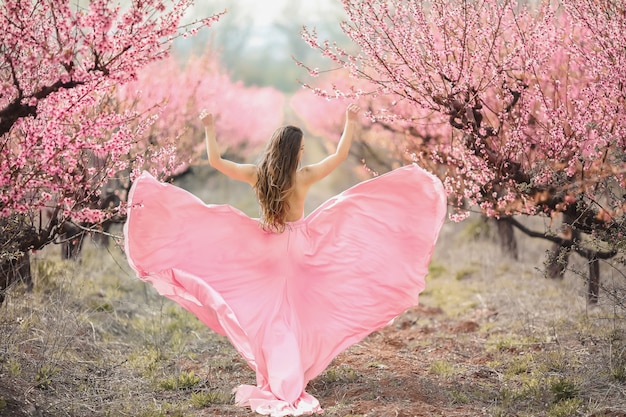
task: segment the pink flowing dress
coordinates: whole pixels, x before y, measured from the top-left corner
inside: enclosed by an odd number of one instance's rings
[[[418,295],[424,288],[428,265],[446,214],[446,200],[442,184],[436,177],[415,165],[409,165],[358,184],[325,202],[302,220],[288,223],[285,231],[279,234],[263,231],[257,220],[228,205],[207,205],[190,193],[172,185],[159,182],[145,172],[134,183],[130,191],[128,218],[124,227],[125,249],[129,263],[140,279],[152,284],[160,294],[173,300],[194,314],[212,330],[226,336],[256,374],[256,386],[243,385],[236,388],[235,402],[262,414],[277,416],[322,413],[319,402],[305,391],[308,382],[320,374],[341,351],[388,324],[402,312],[418,303]]]

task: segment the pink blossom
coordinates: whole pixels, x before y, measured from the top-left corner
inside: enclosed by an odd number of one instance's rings
[[[174,34],[210,26],[222,14],[180,25],[182,16],[193,4],[188,0],[172,3],[173,8],[165,8],[161,0],[144,0],[130,3],[122,9],[117,3],[109,0],[98,0],[79,5],[64,1],[42,2],[23,0],[11,0],[2,3],[0,17],[2,48],[0,52],[0,198],[2,205],[0,216],[4,217],[19,213],[34,215],[39,212],[53,213],[55,207],[59,207],[58,222],[70,219],[95,223],[116,213],[93,206],[109,180],[132,165],[134,146],[138,140],[136,126],[141,126],[151,114],[119,108],[112,98],[115,87],[133,79],[135,73],[168,55]],[[33,242],[21,242],[25,251]],[[40,233],[46,233],[43,223]]]
[[[434,0],[426,5],[403,0],[342,0],[348,18],[342,25],[343,32],[358,46],[358,53],[352,53],[318,37],[314,30],[303,29],[303,38],[329,60],[329,67],[341,66],[345,73],[336,72],[332,82],[320,77],[310,88],[313,93],[330,100],[352,99],[370,110],[372,124],[365,127],[372,132],[381,129],[385,134],[367,136],[369,144],[384,142],[392,156],[405,162],[418,160],[442,177],[452,201],[460,207],[473,206],[489,216],[559,212],[564,209],[566,194],[575,193],[595,212],[603,210],[589,190],[607,189],[623,183],[626,170],[626,97],[624,93],[626,56],[626,15],[622,2],[567,1],[561,7],[550,1],[523,3],[489,0],[477,2]],[[318,115],[324,113],[320,105],[302,105],[308,122],[338,132],[339,117],[331,123]],[[603,196],[609,200],[605,206],[623,206],[623,191]],[[550,198],[540,197],[546,189],[554,190]],[[336,85],[332,94],[328,92],[328,84]]]

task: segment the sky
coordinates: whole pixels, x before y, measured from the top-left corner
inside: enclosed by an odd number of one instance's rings
[[[221,61],[235,79],[244,81],[247,85],[271,85],[286,90],[299,88],[297,81],[308,75],[304,69],[296,68],[294,58],[314,67],[320,67],[322,58],[320,52],[312,50],[300,36],[303,25],[310,29],[316,28],[320,38],[341,42],[343,34],[338,24],[344,17],[341,0],[196,0],[196,5],[190,18],[196,18],[227,10],[227,14],[200,36],[192,43],[181,42],[178,47],[182,52],[210,42],[220,51]]]
[[[273,24],[276,19],[280,17],[283,10],[286,5],[288,0],[238,0],[237,2],[243,7],[250,10],[251,14],[254,18],[255,26],[267,26]],[[307,4],[309,2],[302,2],[303,4]]]
[[[311,25],[326,19],[331,19],[341,12],[341,0],[246,0],[213,0],[202,5],[208,9],[215,11],[228,10],[233,14],[249,16],[252,20],[254,27],[260,28],[266,26],[270,26],[281,20],[287,20],[299,24]],[[198,5],[203,4],[198,1]]]
[[[295,2],[291,0],[264,0],[231,0],[230,3],[234,3],[239,7],[244,7],[250,11],[254,17],[255,24],[260,26],[272,24],[277,20],[284,17],[284,10],[287,5]],[[332,4],[335,3],[339,4],[341,0],[323,0],[307,1],[297,0],[297,7],[292,8],[296,10],[296,16],[289,16],[294,19],[304,19],[311,20],[311,18],[320,18],[319,13]]]

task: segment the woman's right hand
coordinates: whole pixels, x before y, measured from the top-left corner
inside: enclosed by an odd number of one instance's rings
[[[214,119],[212,114],[207,112],[206,110],[202,110],[199,116],[199,117],[203,124],[205,128],[215,127],[214,126]]]

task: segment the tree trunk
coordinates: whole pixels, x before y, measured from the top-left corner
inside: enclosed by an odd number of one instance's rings
[[[502,219],[496,219],[496,223],[499,237],[501,244],[501,248],[504,254],[510,257],[511,259],[518,260],[518,249],[517,242],[515,238],[513,225],[509,222]]]
[[[564,273],[566,270],[569,262],[570,248],[567,247],[561,244],[554,243],[548,253],[546,264],[546,274],[549,278],[556,279],[563,279]]]
[[[581,231],[570,225],[576,224],[573,218],[564,213],[562,226],[557,239],[552,235],[545,233],[536,232],[526,227],[511,217],[507,220],[521,231],[531,237],[540,237],[552,241],[553,243],[545,263],[545,272],[547,277],[554,278],[562,278],[568,266],[570,253],[574,251],[581,256],[588,260],[589,272],[587,280],[588,284],[588,289],[587,298],[589,303],[598,303],[600,287],[600,270],[599,259],[610,259],[618,254],[618,249],[613,249],[606,251],[599,251],[597,249],[591,249],[588,245],[582,244]]]
[[[588,293],[587,295],[589,303],[596,304],[598,301],[600,281],[600,265],[598,259],[592,255],[589,261],[589,268],[588,289]]]
[[[567,268],[571,251],[571,244],[580,240],[580,232],[571,227],[573,219],[570,219],[568,216],[564,215],[561,230],[557,235],[565,240],[561,243],[554,243],[550,249],[546,263],[546,275],[550,278],[556,279],[557,278],[562,279]]]
[[[0,305],[4,302],[6,289],[15,282],[20,281],[25,283],[28,291],[32,291],[33,287],[30,265],[30,256],[28,251],[18,258],[9,260],[0,265]]]
[[[61,258],[67,260],[75,260],[79,259],[81,253],[84,236],[84,232],[80,228],[73,224],[66,222],[63,226],[63,234],[61,234],[62,241],[61,246]]]

